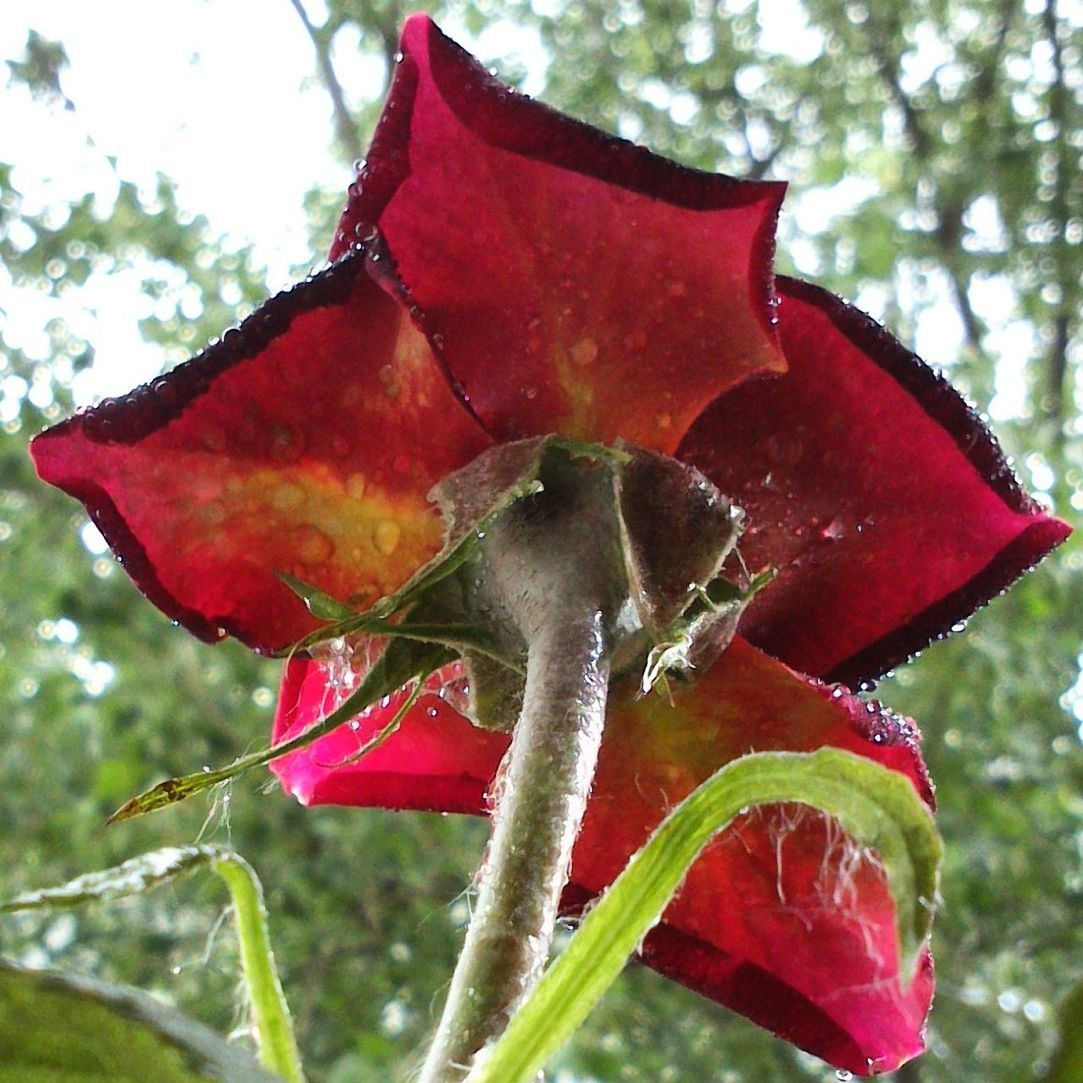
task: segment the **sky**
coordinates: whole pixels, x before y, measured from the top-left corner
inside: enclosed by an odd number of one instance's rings
[[[0,57],[21,56],[29,29],[62,41],[71,61],[61,85],[76,109],[69,112],[34,101],[20,89],[0,90],[0,147],[17,167],[12,179],[28,210],[62,204],[92,190],[106,207],[113,202],[116,180],[107,157],[115,157],[119,176],[152,190],[159,171],[175,180],[179,204],[194,213],[201,213],[234,244],[254,242],[276,288],[287,284],[290,267],[308,258],[303,196],[315,183],[348,185],[351,171],[329,154],[330,106],[326,93],[312,82],[314,51],[288,2],[172,0],[167,4],[118,0],[85,4],[75,0],[38,0],[33,6],[5,4],[0,12]],[[79,402],[118,393],[154,375],[161,366],[161,350],[142,341],[136,324],[149,302],[140,296],[138,272],[94,276],[86,289],[61,301],[20,291],[16,297],[8,277],[0,271],[0,307],[7,312],[6,338],[33,357],[47,354],[46,325],[61,312],[75,334],[95,343],[99,363],[75,390]],[[373,96],[381,90],[383,73],[369,72]]]

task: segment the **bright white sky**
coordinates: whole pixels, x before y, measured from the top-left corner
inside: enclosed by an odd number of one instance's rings
[[[38,0],[33,6],[5,4],[0,12],[0,57],[20,57],[29,28],[64,44],[71,62],[61,84],[76,108],[69,113],[32,101],[27,94],[6,89],[0,109],[0,141],[5,159],[18,165],[12,180],[30,211],[95,192],[109,206],[116,185],[105,156],[115,156],[120,176],[152,189],[158,171],[174,179],[182,207],[208,216],[213,226],[238,244],[254,241],[277,286],[286,284],[289,266],[307,258],[302,194],[316,183],[348,185],[350,171],[329,154],[330,106],[326,92],[312,84],[313,49],[288,0],[230,0],[209,4],[202,0],[80,2],[76,0]],[[118,393],[156,373],[161,363],[160,350],[141,341],[136,323],[148,304],[138,296],[138,275],[96,276],[74,304],[66,298],[62,313],[74,332],[96,344],[99,359],[94,379],[77,388],[79,399]],[[12,296],[7,276],[0,273],[0,306],[8,312],[7,338],[33,356],[45,355],[44,325],[61,313],[61,304],[43,297]],[[383,72],[375,70],[371,94],[379,94]]]
[[[30,28],[64,44],[70,63],[61,85],[76,107],[72,113],[34,101],[20,89],[4,88],[6,71],[0,66],[0,143],[3,159],[18,165],[12,181],[30,213],[96,192],[107,208],[115,195],[115,177],[105,158],[114,156],[120,176],[152,190],[158,172],[174,180],[180,206],[209,218],[212,228],[236,244],[255,243],[257,258],[268,266],[273,289],[290,282],[290,268],[308,259],[303,196],[313,186],[346,188],[352,172],[328,152],[332,126],[330,98],[316,81],[314,50],[289,0],[96,0],[38,0],[32,4],[0,3],[0,59],[21,57]],[[85,289],[60,301],[14,289],[0,267],[0,310],[6,311],[5,337],[32,357],[47,357],[50,347],[44,327],[61,314],[73,332],[97,347],[96,366],[73,385],[77,403],[120,393],[158,373],[161,350],[142,341],[136,324],[150,303],[139,294],[139,275],[133,272],[93,276]],[[384,89],[383,62],[366,56],[347,39],[336,55],[337,75],[353,100],[376,99]],[[533,38],[504,23],[489,27],[478,43],[482,54],[518,59],[538,47]],[[318,24],[327,16],[319,0],[305,0],[310,17]],[[446,28],[462,40],[461,28],[449,23]],[[17,410],[12,394],[7,414]]]

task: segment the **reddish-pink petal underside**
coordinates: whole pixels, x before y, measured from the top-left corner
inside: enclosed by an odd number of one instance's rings
[[[672,978],[744,1014],[789,1041],[858,1074],[889,1070],[921,1051],[923,1027],[932,993],[932,977],[927,958],[915,978],[899,975],[894,906],[880,867],[829,819],[802,806],[782,805],[754,809],[734,822],[698,859],[660,924],[644,941],[643,959]],[[751,751],[809,751],[832,745],[870,758],[906,775],[930,805],[932,796],[913,724],[803,677],[739,639],[691,691],[676,695],[674,708],[658,697],[635,700],[632,688],[615,690],[592,797],[573,859],[572,884],[590,896],[599,892],[619,873],[628,855],[641,847],[666,811],[730,759]]]
[[[927,956],[914,980],[898,980],[894,908],[879,867],[829,820],[798,806],[771,806],[742,817],[698,860],[680,894],[644,944],[643,959],[670,977],[732,1008],[834,1064],[861,1073],[889,1069],[918,1052],[933,985]],[[800,676],[739,639],[692,690],[677,694],[674,708],[660,698],[636,700],[631,686],[614,690],[594,789],[574,859],[565,905],[573,911],[611,882],[672,806],[727,761],[748,751],[785,750],[810,751],[828,744],[862,754],[906,775],[929,804],[933,800],[912,724]],[[335,768],[387,722],[401,700],[365,712],[355,730],[345,726],[274,765],[285,787],[308,804],[332,803],[479,813],[508,739],[468,726],[436,693],[420,697],[397,733],[359,762]],[[286,671],[274,739],[293,736],[338,705],[323,664],[295,659]]]
[[[780,278],[780,323],[789,371],[782,377],[752,380],[722,397],[694,425],[677,453],[705,471],[720,489],[749,512],[749,527],[740,544],[743,557],[752,568],[776,567],[779,576],[757,597],[741,624],[742,635],[801,671],[856,685],[899,664],[997,594],[1068,535],[1069,527],[1045,513],[1023,492],[989,430],[953,388],[866,316],[818,287]]]
[[[407,712],[398,731],[384,743],[355,762],[347,762],[392,719],[407,697],[400,692],[308,745],[273,762],[271,768],[286,789],[305,805],[336,804],[485,815],[488,788],[508,743],[507,735],[488,733],[468,723],[441,695],[441,681],[453,681],[458,667],[450,667],[429,682],[430,690],[422,694]],[[294,737],[336,709],[344,698],[343,679],[331,680],[333,664],[294,656],[284,669],[273,731],[273,741],[277,744]]]
[[[282,571],[310,582],[337,598],[370,603],[397,587],[441,548],[442,522],[425,495],[434,483],[481,452],[491,441],[453,394],[423,335],[411,323],[406,307],[375,280],[361,251],[271,301],[223,339],[186,364],[117,401],[107,401],[37,436],[31,448],[40,476],[81,500],[140,589],[168,615],[207,640],[228,632],[261,651],[283,649],[315,626],[301,602],[275,576]]]
[[[368,159],[343,218],[333,254],[378,227],[453,379],[487,429],[501,441],[550,432],[609,443],[619,438],[646,448],[672,453],[688,425],[715,396],[754,373],[785,369],[773,323],[772,259],[774,226],[784,187],[692,171],[555,112],[499,83],[422,15],[406,22],[393,86]]]

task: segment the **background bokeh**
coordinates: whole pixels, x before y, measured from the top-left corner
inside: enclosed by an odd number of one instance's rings
[[[102,821],[122,800],[164,776],[222,763],[267,739],[278,667],[231,644],[211,648],[193,641],[138,596],[74,503],[35,481],[24,445],[42,425],[174,365],[322,258],[347,180],[375,119],[406,5],[392,0],[179,0],[173,5],[69,3],[0,19],[0,379],[0,898],[197,837],[233,844],[265,880],[278,954],[312,1081],[362,1083],[401,1076],[431,1028],[468,913],[467,887],[485,841],[485,824],[434,815],[301,808],[257,776],[213,797],[107,830]],[[560,108],[700,167],[792,182],[781,226],[779,265],[852,297],[920,349],[986,410],[1029,486],[1068,520],[1082,513],[1083,7],[1079,0],[620,0],[481,0],[423,6],[505,77]],[[922,722],[948,851],[935,945],[940,980],[927,1057],[895,1074],[902,1081],[1033,1080],[1056,1042],[1059,1006],[1083,973],[1083,589],[1078,539],[968,625],[881,685],[876,694]],[[72,969],[151,988],[225,1032],[246,1027],[220,884],[186,881],[108,908],[0,921],[0,952],[28,964]],[[652,973],[632,966],[561,1059],[553,1076],[568,1081],[830,1080],[831,1070]]]

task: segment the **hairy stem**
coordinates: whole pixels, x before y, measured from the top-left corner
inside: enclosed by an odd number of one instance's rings
[[[250,998],[261,1062],[289,1083],[304,1083],[300,1054],[296,1043],[289,1011],[276,968],[268,930],[268,920],[261,885],[251,866],[238,855],[224,852],[215,857],[214,869],[227,885],[232,898],[243,972]]]
[[[475,1052],[502,1032],[521,999],[536,985],[547,957],[558,906],[594,772],[604,721],[608,675],[601,612],[596,608],[567,620],[560,612],[531,642],[523,707],[500,777],[489,853],[481,871],[476,906],[437,1033],[421,1075],[421,1083],[447,1083],[465,1078]]]

